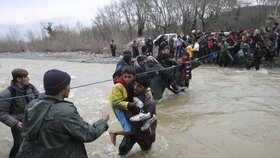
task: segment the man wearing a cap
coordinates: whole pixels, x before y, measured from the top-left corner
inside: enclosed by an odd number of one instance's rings
[[[67,73],[56,69],[53,69],[46,72],[43,79],[44,84],[45,94],[39,96],[39,98],[31,102],[26,108],[23,121],[24,126],[22,130],[22,135],[24,139],[17,156],[19,158],[51,157],[56,158],[86,158],[87,154],[85,148],[84,143],[94,141],[105,132],[108,128],[107,122],[109,118],[109,113],[106,111],[101,119],[91,125],[84,121],[82,117],[79,114],[73,103],[65,100],[64,99],[68,97],[70,92],[70,84],[71,78]]]
[[[21,130],[23,126],[22,122],[24,113],[24,110],[27,104],[32,100],[38,97],[36,96],[38,95],[33,95],[39,93],[37,89],[31,84],[29,82],[28,71],[24,69],[19,68],[15,68],[11,73],[13,78],[11,82],[11,85],[4,90],[0,93],[0,98],[3,98],[3,100],[0,100],[0,121],[7,125],[7,126],[11,127],[11,130],[13,138],[13,146],[10,151],[9,158],[14,158],[16,155],[19,149],[22,142],[21,131]],[[19,97],[21,96],[26,96],[24,97]],[[9,99],[6,98],[11,98]]]

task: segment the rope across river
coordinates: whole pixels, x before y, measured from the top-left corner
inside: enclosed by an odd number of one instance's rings
[[[103,83],[108,82],[113,80],[111,79],[106,79],[108,80],[104,80],[91,83],[86,84],[73,87],[70,89],[76,89],[90,86]],[[45,93],[38,93],[36,94],[31,94],[19,96],[13,97],[0,98],[0,101],[3,101],[16,99],[23,98],[31,96],[35,96],[40,95]],[[142,73],[148,73],[146,74],[158,71],[162,71],[176,68],[181,66],[185,63],[181,63],[179,64],[171,67],[158,69],[144,72]],[[209,54],[195,59],[196,60],[200,60],[209,56],[219,53],[221,51],[225,51],[226,49],[222,50],[221,50],[214,52],[213,52]],[[186,63],[195,61],[193,60],[189,61],[186,62]]]

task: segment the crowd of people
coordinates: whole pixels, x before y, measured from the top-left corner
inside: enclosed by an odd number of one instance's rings
[[[123,54],[123,57],[117,64],[116,70],[112,77],[115,79],[120,76],[123,69],[126,65],[134,65],[137,74],[146,73],[150,76],[150,86],[154,94],[156,100],[160,99],[165,88],[169,89],[176,94],[188,88],[191,77],[191,70],[197,67],[201,64],[216,64],[221,67],[236,66],[243,66],[249,69],[254,66],[256,70],[260,70],[261,61],[265,61],[274,67],[275,57],[279,57],[280,45],[280,27],[277,22],[270,28],[266,28],[233,32],[225,32],[221,30],[217,32],[205,33],[194,30],[187,34],[178,35],[176,39],[174,35],[164,34],[160,36],[153,41],[149,38],[141,42],[141,51],[139,51],[139,44],[135,40],[132,45],[132,52],[126,50]],[[154,48],[154,47],[158,48],[157,53]],[[131,59],[135,57],[135,61]]]
[[[28,71],[20,68],[16,68],[11,72],[13,78],[10,86],[3,90],[0,94],[0,121],[11,128],[14,143],[9,156],[11,158],[18,157],[22,158],[43,157],[46,155],[54,157],[87,157],[84,143],[93,141],[102,135],[108,128],[109,113],[105,112],[100,120],[92,124],[85,122],[78,112],[73,103],[65,100],[69,95],[71,78],[69,74],[63,71],[55,69],[48,70],[43,77],[43,83],[45,92],[41,93],[29,82]],[[164,66],[169,66],[173,64],[173,60],[167,60],[164,52],[160,62],[152,56],[138,56],[135,64],[132,64],[132,56],[130,51],[124,51],[124,57],[119,61],[114,74],[114,84],[109,97],[109,101],[114,114],[121,124],[123,130],[110,130],[109,135],[111,141],[115,146],[118,135],[123,135],[123,139],[119,146],[119,155],[125,155],[131,150],[135,143],[139,144],[142,150],[145,151],[150,149],[156,138],[157,117],[156,112],[156,101],[154,91],[155,89],[151,83],[152,79],[157,76],[164,81],[168,89],[172,90],[174,93],[178,93],[178,83],[175,78],[175,74],[181,67],[176,68],[176,71],[166,69],[164,71]],[[188,61],[187,52],[182,58],[182,62]]]
[[[43,83],[45,92],[41,93],[29,82],[28,71],[20,68],[16,68],[11,72],[13,78],[10,85],[0,93],[0,121],[10,127],[14,142],[8,158],[63,157],[68,158],[87,157],[87,154],[84,143],[91,142],[95,140],[103,134],[109,127],[107,122],[109,119],[109,112],[104,112],[101,119],[92,124],[86,122],[79,114],[74,103],[65,100],[69,95],[71,87],[70,85],[71,79],[70,75],[63,71],[55,69],[48,70],[43,77]],[[111,130],[109,133],[111,142],[115,145],[117,136],[122,135],[124,136],[119,148],[119,155],[126,155],[131,149],[135,143],[138,143],[143,151],[149,150],[155,140],[155,134],[157,123],[155,101],[149,87],[149,78],[146,73],[136,77],[134,66],[128,66],[123,69],[121,76],[115,81],[109,101],[114,113],[124,129],[119,131]]]
[[[258,71],[262,58],[272,64],[274,63],[274,57],[279,56],[280,46],[280,28],[276,22],[272,28],[268,28],[226,33],[221,31],[214,33],[204,33],[194,30],[189,34],[178,35],[177,39],[168,37],[163,35],[154,42],[149,37],[139,51],[136,40],[132,45],[132,51],[127,51],[123,52],[123,56],[117,64],[113,77],[114,84],[109,97],[109,102],[113,112],[121,125],[122,130],[109,130],[110,141],[116,146],[116,140],[119,135],[124,136],[119,146],[119,155],[125,155],[131,150],[135,143],[138,143],[143,151],[149,150],[156,139],[157,116],[156,111],[156,100],[160,99],[165,88],[176,94],[188,88],[191,77],[191,70],[203,63],[213,64],[217,64],[224,67],[239,65],[245,65],[247,69],[254,67]],[[105,112],[101,119],[92,124],[85,122],[78,112],[73,103],[65,100],[69,95],[71,78],[69,74],[63,71],[55,69],[48,70],[44,75],[43,80],[45,94],[40,94],[36,87],[29,82],[28,71],[20,68],[15,68],[11,73],[13,78],[10,85],[0,93],[0,98],[12,98],[10,99],[0,99],[0,121],[11,128],[11,132],[13,137],[13,145],[9,155],[10,158],[16,157],[21,158],[44,157],[48,154],[48,157],[87,157],[87,155],[84,143],[94,141],[104,133],[108,128],[109,113]],[[110,47],[112,52],[112,56],[115,56],[116,48],[115,42],[112,39]],[[155,57],[154,49],[154,45],[158,46],[157,56]]]
[[[184,90],[189,87],[189,82],[191,78],[191,70],[203,63],[212,64],[217,64],[222,67],[244,65],[248,69],[254,66],[256,70],[259,70],[261,61],[263,59],[273,65],[275,56],[279,56],[280,44],[280,28],[276,22],[272,28],[265,28],[260,31],[257,29],[253,30],[225,33],[222,30],[216,33],[204,33],[193,30],[190,34],[184,35],[179,35],[177,39],[171,38],[167,36],[163,35],[154,42],[150,38],[146,40],[146,43],[141,45],[141,51],[139,51],[138,46],[135,40],[132,45],[132,52],[128,51],[124,52],[122,57],[117,64],[116,69],[113,75],[114,87],[110,99],[113,110],[122,127],[122,131],[110,131],[111,143],[115,144],[117,135],[124,135],[121,145],[119,147],[119,154],[124,155],[130,150],[135,142],[139,144],[142,150],[150,149],[151,145],[155,140],[156,117],[154,101],[160,99],[165,88],[169,89],[176,94]],[[132,99],[138,94],[136,88],[141,81],[145,85],[142,94],[140,107],[138,104],[139,99]],[[157,56],[154,58],[153,47],[154,43],[158,47]],[[141,136],[149,126],[150,129],[146,136]],[[140,126],[135,125],[135,122],[141,121]],[[141,111],[141,108],[146,106],[148,109]],[[153,94],[145,94],[150,91]],[[133,78],[137,79],[132,83]],[[131,90],[134,85],[134,91]]]
[[[191,69],[197,67],[194,63],[199,63],[198,60],[190,61],[189,57],[187,53],[183,54],[178,63],[174,60],[170,59],[168,54],[164,53],[156,58],[152,57],[154,56],[139,55],[134,62],[130,51],[125,51],[122,58],[117,64],[116,69],[113,75],[113,80],[116,81],[118,77],[120,77],[125,67],[129,66],[133,66],[135,70],[136,76],[143,74],[147,74],[150,80],[150,86],[154,94],[155,99],[158,100],[161,98],[163,92],[166,88],[170,90],[176,94],[186,89],[184,88],[189,86],[189,81],[191,78]]]
[[[109,97],[110,104],[112,109],[120,123],[123,130],[111,130],[109,134],[112,142],[115,146],[117,136],[122,135],[124,136],[119,147],[119,155],[124,155],[128,153],[136,142],[138,143],[143,151],[148,150],[151,148],[153,142],[155,141],[157,121],[156,108],[155,104],[156,100],[160,99],[165,88],[169,89],[176,94],[184,90],[184,88],[189,86],[189,81],[191,78],[191,69],[197,67],[199,62],[197,60],[191,62],[187,53],[183,53],[179,63],[169,58],[168,53],[164,52],[156,59],[152,56],[140,55],[136,56],[136,61],[133,61],[133,54],[128,50],[123,52],[123,57],[118,62],[114,74],[112,75],[114,84],[112,91]]]
[[[165,34],[153,41],[149,38],[140,44],[135,41],[132,47],[132,56],[136,57],[139,55],[153,56],[157,57],[162,55],[164,51],[169,54],[169,58],[173,59],[177,61],[181,58],[183,54],[188,53],[190,59],[192,60],[198,58],[203,63],[212,64],[216,64],[222,67],[235,66],[243,66],[249,69],[254,66],[257,71],[262,60],[268,62],[272,67],[274,63],[274,58],[279,56],[280,46],[280,27],[278,23],[275,23],[272,27],[268,28],[268,27],[257,29],[226,32],[222,30],[215,32],[202,32],[198,30],[193,30],[187,34],[181,34],[176,37],[170,37]],[[157,47],[157,53],[153,50]],[[139,49],[135,49],[137,45]]]

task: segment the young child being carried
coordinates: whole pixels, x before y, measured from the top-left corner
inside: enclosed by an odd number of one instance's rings
[[[151,92],[150,88],[149,87],[149,76],[146,74],[141,74],[137,76],[135,81],[134,84],[134,93],[135,97],[133,97],[133,100],[138,108],[140,109],[140,112],[137,114],[129,118],[131,122],[136,122],[143,121],[143,124],[141,128],[141,131],[144,131],[150,128],[150,126],[157,118],[155,113],[154,100],[153,98],[147,98],[146,96],[147,92]]]
[[[119,135],[134,135],[135,133],[132,129],[130,121],[126,118],[129,118],[125,115],[130,111],[132,110],[133,106],[135,106],[135,104],[133,101],[133,84],[135,77],[135,71],[133,66],[128,65],[123,69],[122,76],[119,77],[114,81],[115,83],[112,89],[112,91],[109,97],[110,104],[112,109],[115,114],[121,125],[123,130],[117,131],[113,131],[112,129],[109,133],[111,141],[115,146],[116,140],[116,136]]]
[[[138,107],[137,102],[133,100],[133,83],[135,79],[135,71],[134,67],[129,65],[125,67],[123,71],[122,76],[115,80],[115,83],[112,89],[112,93],[109,95],[109,99],[111,107],[121,125],[123,130],[115,131],[111,130],[109,133],[111,141],[115,146],[116,142],[116,136],[118,135],[122,135],[126,136],[131,135],[135,135],[135,131],[133,129],[129,120],[129,119],[135,111],[136,107]],[[141,118],[140,120],[150,118],[150,114],[146,114],[146,116]],[[138,102],[138,105],[142,103]]]
[[[137,122],[131,122],[132,128],[133,126],[133,131],[135,131],[135,135],[125,135],[119,147],[119,155],[123,156],[127,154],[137,142],[143,152],[151,149],[152,145],[155,141],[156,137],[156,126],[157,128],[156,110],[155,101],[151,95],[151,92],[149,88],[149,76],[145,73],[141,73],[143,74],[136,75],[136,78],[133,84],[134,90],[133,88],[133,93],[135,105],[137,105],[137,107],[133,108],[132,113],[136,117],[130,117],[130,120],[135,121]]]
[[[136,122],[145,120],[145,122],[141,129],[143,131],[148,129],[151,123],[155,121],[157,119],[155,114],[151,114],[150,112],[145,112],[143,109],[144,104],[143,103],[139,98],[135,97],[133,97],[134,102],[136,102],[136,106],[140,108],[140,110],[139,114],[135,115],[131,117],[130,116],[130,121],[132,122]]]

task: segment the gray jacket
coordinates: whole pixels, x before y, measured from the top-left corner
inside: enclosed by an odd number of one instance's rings
[[[31,96],[29,96],[15,99],[5,100],[0,100],[0,121],[10,127],[14,127],[20,120],[22,122],[23,117],[24,113],[24,110],[27,104],[32,100],[38,97],[36,96],[38,95],[31,95],[29,94],[39,94],[39,91],[31,84],[30,83],[22,89],[19,89],[11,80],[11,86],[10,86],[13,91],[15,96],[18,96],[29,95]],[[12,97],[12,93],[10,92],[9,87],[8,87],[0,93],[0,97],[1,99],[8,98]]]

